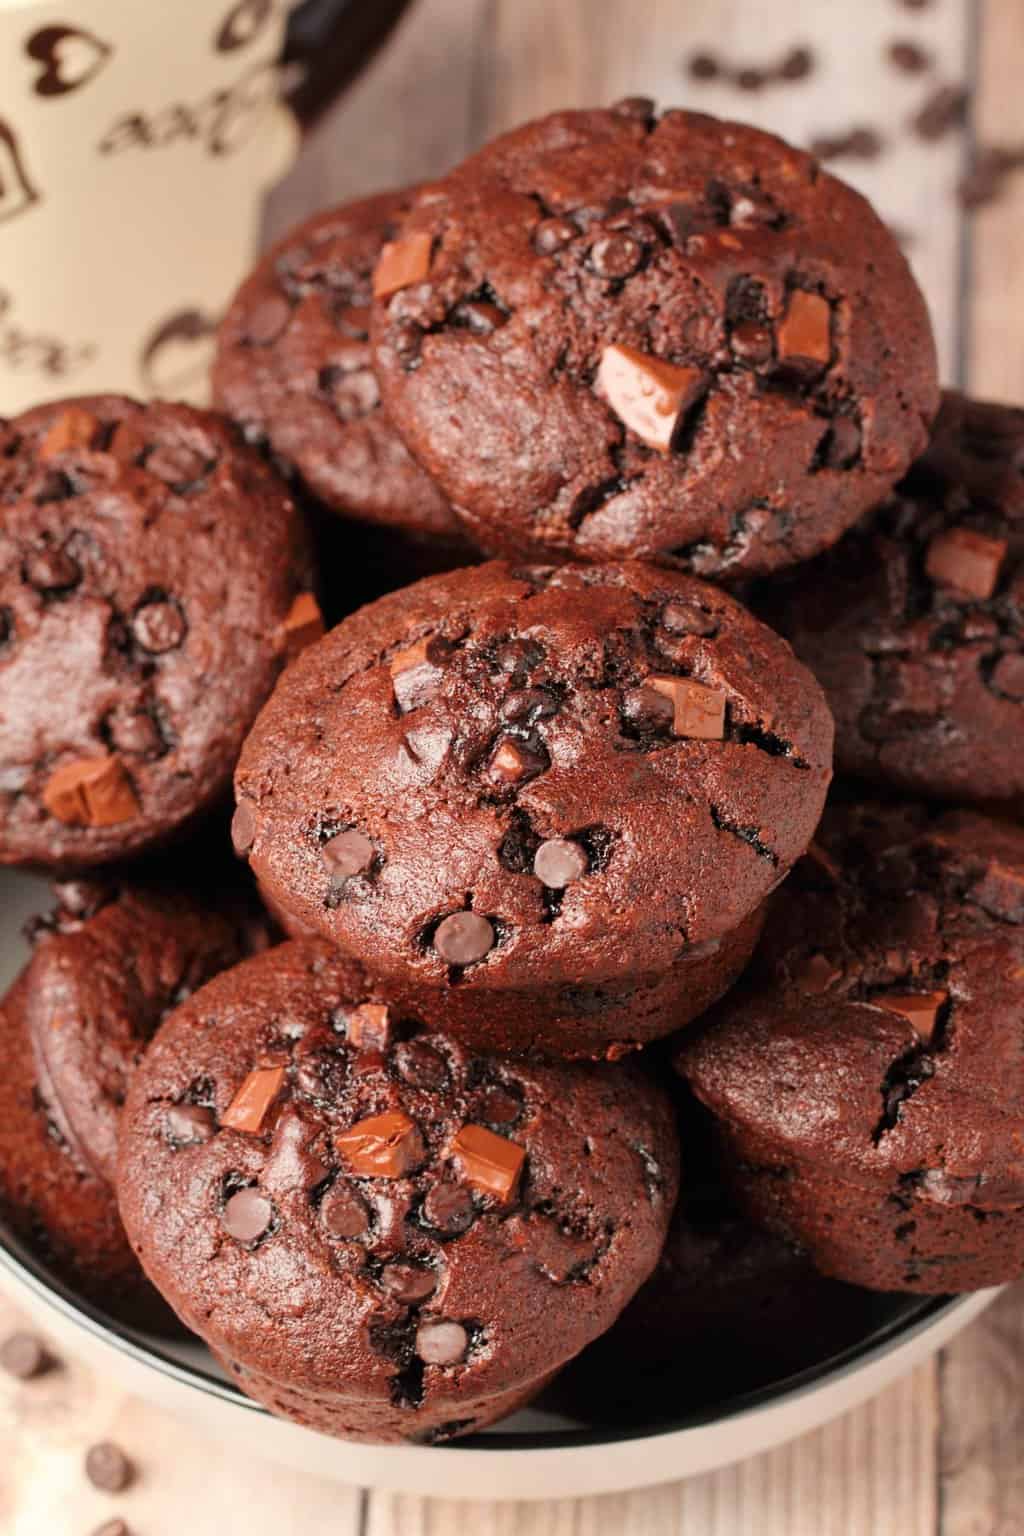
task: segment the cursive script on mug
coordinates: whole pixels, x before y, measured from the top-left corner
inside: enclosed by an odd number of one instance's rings
[[[31,333],[14,322],[13,315],[14,301],[9,292],[0,289],[0,364],[18,372],[35,372],[54,379],[66,379],[96,358],[98,349],[93,342],[73,343],[64,341],[56,337]],[[0,396],[0,409],[4,408]]]
[[[282,94],[282,71],[276,61],[265,61],[252,66],[233,86],[214,91],[195,104],[174,102],[154,112],[134,111],[120,115],[102,136],[98,145],[99,152],[106,155],[135,150],[159,150],[186,139],[201,143],[211,156],[227,156],[242,148],[253,135],[266,111]]]

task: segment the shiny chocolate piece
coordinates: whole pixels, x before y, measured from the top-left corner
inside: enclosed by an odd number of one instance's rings
[[[430,271],[433,237],[427,232],[416,232],[405,238],[384,244],[374,272],[373,281],[373,294],[376,299],[388,298],[401,289],[423,281]]]
[[[49,460],[67,451],[79,448],[89,448],[101,425],[96,417],[80,406],[70,405],[59,414],[43,436],[37,451],[41,460]]]
[[[351,1240],[363,1236],[370,1228],[370,1211],[358,1193],[342,1184],[334,1184],[325,1194],[320,1204],[319,1213],[322,1225],[332,1238]]]
[[[698,369],[675,366],[630,346],[612,345],[604,349],[596,380],[597,388],[624,425],[650,447],[664,453],[670,451],[679,420],[700,395],[706,384],[706,376]]]
[[[422,1209],[424,1219],[432,1229],[447,1236],[453,1236],[465,1231],[471,1226],[475,1218],[476,1211],[471,1191],[465,1185],[444,1181],[433,1185],[426,1194]]]
[[[820,295],[795,288],[791,293],[785,314],[778,327],[777,336],[777,350],[779,359],[789,367],[819,371],[827,366],[831,357],[831,310],[828,301]]]
[[[488,765],[488,775],[493,779],[506,784],[518,784],[544,771],[549,765],[547,759],[518,739],[509,737],[502,740],[495,750]]]
[[[904,1017],[922,1041],[930,1042],[933,1037],[939,1013],[948,1001],[949,994],[943,990],[934,992],[915,994],[893,993],[877,995],[871,998],[872,1005]]]
[[[576,842],[561,838],[554,838],[544,841],[537,850],[534,860],[534,873],[547,888],[556,890],[561,889],[586,874],[589,867],[589,861],[585,850]]]
[[[726,696],[722,691],[705,686],[690,679],[668,676],[650,676],[647,686],[671,701],[672,709],[671,733],[679,738],[723,740],[725,733]]]
[[[366,1003],[353,1010],[347,1017],[346,1032],[349,1043],[357,1049],[380,1051],[385,1050],[390,1045],[394,1029],[392,1010],[386,1005]]]
[[[461,1324],[440,1320],[425,1320],[420,1326],[416,1335],[416,1353],[424,1363],[437,1366],[453,1365],[461,1362],[465,1357],[469,1344],[469,1338],[465,1328]]]
[[[375,847],[371,840],[356,828],[350,828],[331,838],[323,847],[322,857],[326,866],[336,880],[343,881],[365,873],[371,868],[375,857]]]
[[[311,592],[298,593],[282,625],[285,649],[289,659],[293,659],[307,647],[322,638],[326,630],[322,613],[315,597]]]
[[[440,663],[447,653],[443,644],[437,637],[425,637],[393,656],[389,663],[395,697],[401,713],[407,713],[428,703],[436,691],[440,678]]]
[[[176,649],[184,640],[187,628],[184,617],[177,603],[161,598],[145,604],[137,610],[132,621],[132,634],[141,649],[151,654],[161,654]]]
[[[335,1136],[335,1147],[349,1172],[366,1177],[400,1178],[421,1162],[425,1154],[421,1135],[414,1121],[402,1111],[392,1110],[367,1118]]]
[[[399,1261],[394,1261],[385,1265],[380,1276],[380,1283],[383,1289],[396,1300],[408,1305],[419,1303],[431,1296],[437,1288],[438,1279],[434,1272],[420,1265]]]
[[[1000,570],[1006,555],[1008,545],[1005,539],[988,537],[966,527],[953,527],[936,536],[928,546],[925,562],[926,572],[937,585],[948,587],[976,598],[986,600],[992,597],[998,584]]]
[[[165,1119],[166,1136],[169,1142],[176,1147],[201,1144],[211,1140],[215,1130],[215,1118],[212,1109],[206,1106],[183,1103],[169,1106]]]
[[[95,758],[80,758],[53,771],[44,788],[42,798],[46,810],[58,820],[70,826],[85,827],[105,827],[129,821],[139,814],[139,805],[130,779],[119,757],[114,755]]]
[[[439,925],[434,935],[433,944],[435,950],[448,964],[456,966],[468,966],[482,960],[494,946],[496,937],[493,926],[488,919],[474,912],[462,911],[447,916]]]
[[[253,1069],[248,1075],[221,1117],[221,1127],[251,1134],[260,1134],[269,1111],[281,1092],[285,1077],[285,1066]]]
[[[221,1219],[224,1230],[235,1240],[244,1245],[256,1244],[267,1233],[274,1219],[274,1209],[271,1201],[256,1187],[249,1186],[238,1190],[226,1201]]]
[[[465,1125],[457,1133],[453,1145],[453,1151],[458,1160],[467,1183],[502,1202],[507,1202],[514,1198],[519,1186],[526,1155],[525,1150],[519,1145],[479,1125]]]

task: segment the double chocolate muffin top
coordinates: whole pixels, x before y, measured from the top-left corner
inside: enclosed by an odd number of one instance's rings
[[[83,867],[138,852],[167,835],[223,793],[244,736],[292,647],[317,631],[301,519],[277,477],[217,416],[178,405],[146,405],[108,396],[43,406],[0,426],[0,862]]]
[[[276,455],[324,505],[349,516],[435,535],[456,536],[459,524],[439,491],[411,457],[382,409],[370,353],[369,330],[373,270],[384,243],[395,238],[399,216],[407,209],[411,194],[396,190],[316,215],[296,228],[268,252],[243,285],[221,324],[212,380],[215,402],[240,424],[249,438],[268,443]]]
[[[609,110],[559,112],[496,139],[444,180],[420,191],[375,271],[374,357],[386,405],[408,445],[490,550],[583,558],[666,557],[698,575],[725,578],[764,572],[806,559],[828,546],[890,487],[924,445],[938,401],[935,348],[924,301],[891,234],[862,197],[824,171],[812,157],[750,127],[631,100]]]
[[[1024,724],[1024,411],[947,394],[935,425],[930,446],[892,497],[832,551],[763,595],[762,611],[788,638],[822,683],[836,718],[836,764],[842,769],[913,793],[956,802],[1008,802],[1024,797],[1024,754],[1020,749]]]
[[[307,652],[282,680],[245,744],[236,778],[235,840],[274,903],[359,956],[378,974],[478,988],[534,988],[662,971],[695,947],[719,940],[751,913],[810,842],[830,776],[831,722],[817,686],[783,643],[726,594],[686,576],[639,564],[519,569],[494,562],[419,583],[359,611]]]
[[[656,1262],[676,1196],[678,1150],[668,1099],[641,1075],[623,1067],[549,1066],[476,1057],[441,1034],[425,1034],[390,1006],[356,964],[322,941],[308,939],[266,953],[215,979],[165,1021],[129,1091],[122,1134],[119,1191],[126,1225],[147,1271],[179,1314],[237,1368],[252,1368],[252,1390],[275,1397],[285,1388],[312,1423],[318,1408],[354,1434],[444,1439],[500,1412],[500,1395],[543,1378],[609,1325]]]
[[[1024,1207],[1024,1094],[1019,1023],[1024,995],[1024,830],[967,812],[948,812],[936,819],[919,807],[839,806],[826,813],[813,854],[803,860],[774,905],[751,979],[714,1012],[700,1038],[682,1046],[678,1062],[700,1099],[748,1151],[756,1144],[760,1160],[782,1170],[826,1166],[836,1178],[911,1200],[981,1212]]]

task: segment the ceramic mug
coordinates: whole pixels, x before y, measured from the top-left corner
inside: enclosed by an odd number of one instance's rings
[[[267,190],[285,171],[298,145],[298,126],[284,101],[281,60],[289,0],[0,0],[0,417],[51,396],[104,390],[204,400],[213,326],[257,250],[261,210]]]

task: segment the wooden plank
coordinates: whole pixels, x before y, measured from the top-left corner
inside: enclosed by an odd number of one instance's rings
[[[1024,401],[1024,170],[1009,178],[998,201],[977,210],[971,222],[967,355],[970,389],[982,397],[1017,403]],[[973,117],[974,135],[979,144],[1024,144],[1024,110],[1021,105],[1021,82],[1024,77],[1024,21],[1019,5],[1010,0],[981,0],[978,58],[978,88]]]
[[[144,1402],[128,1396],[83,1365],[65,1359],[59,1369],[24,1385],[0,1374],[0,1528],[5,1536],[81,1536],[119,1515],[138,1536],[183,1532],[188,1536],[311,1536],[359,1536],[362,1500],[358,1491],[238,1455],[238,1451]],[[131,1488],[116,1497],[95,1491],[84,1477],[83,1460],[89,1446],[104,1438],[117,1442],[133,1460],[139,1475]],[[0,1339],[21,1325],[16,1309],[0,1294]]]
[[[1007,1292],[943,1353],[940,1378],[942,1426],[940,1456],[942,1536],[1018,1536],[1024,1520],[1024,1464],[1020,1455],[1024,1437],[1024,1287],[1018,1285]]]

